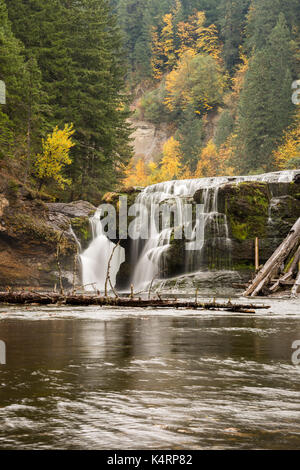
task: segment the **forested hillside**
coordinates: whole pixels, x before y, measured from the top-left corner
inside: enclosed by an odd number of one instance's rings
[[[298,0],[10,0],[0,0],[0,79],[6,83],[6,104],[0,105],[0,170],[23,184],[61,200],[85,198],[97,204],[103,193],[120,185],[144,185],[170,179],[260,172],[278,169],[300,167],[299,107],[292,102],[292,83],[299,78],[300,9]],[[135,122],[142,120],[167,128],[168,139],[155,159],[148,162],[133,156],[130,137],[132,131],[130,117]]]
[[[125,82],[126,66],[124,62],[121,38],[115,18],[106,0],[6,0],[0,0],[0,80],[5,81],[7,94],[6,105],[0,105],[0,164],[2,169],[22,182],[39,190],[46,191],[55,197],[66,200],[85,198],[98,201],[102,192],[109,190],[120,181],[124,165],[128,163],[131,153],[129,142],[130,129],[128,123],[128,99],[125,93]]]
[[[133,159],[127,169],[127,184],[149,184],[168,179],[210,176],[225,174],[258,173],[277,169],[296,168],[300,166],[300,146],[299,107],[292,102],[292,83],[300,77],[299,60],[300,28],[300,6],[298,0],[131,0],[114,0],[113,5],[119,19],[128,65],[128,84],[136,99],[135,118],[152,122],[157,126],[167,122],[170,137],[164,146],[161,156],[147,164],[141,159]]]

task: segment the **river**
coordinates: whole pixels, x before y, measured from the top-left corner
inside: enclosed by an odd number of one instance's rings
[[[6,342],[7,354],[7,365],[0,365],[0,449],[300,449],[300,366],[292,363],[292,343],[300,338],[300,314],[299,301],[271,301],[272,309],[253,315],[187,311],[95,308],[37,307],[0,307],[0,339]]]

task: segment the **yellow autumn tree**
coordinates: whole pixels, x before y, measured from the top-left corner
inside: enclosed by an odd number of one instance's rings
[[[219,161],[217,148],[212,139],[206,144],[206,146],[201,152],[200,156],[195,173],[195,178],[208,177],[215,177],[218,173],[218,167]]]
[[[236,170],[233,165],[234,157],[234,147],[232,142],[235,137],[232,133],[228,138],[220,147],[218,153],[218,164],[217,175],[222,176],[220,175],[232,176],[236,174]]]
[[[133,157],[129,162],[127,166],[123,169],[123,174],[124,172],[125,177],[123,181],[124,186],[127,187],[135,186],[136,184],[136,170],[134,162],[134,161]]]
[[[62,130],[57,127],[55,127],[52,133],[48,134],[47,138],[42,140],[42,153],[36,156],[34,167],[36,176],[40,182],[39,190],[47,182],[52,180],[56,182],[60,188],[64,189],[65,185],[71,185],[71,180],[63,176],[63,171],[66,166],[71,164],[72,162],[69,154],[72,147],[75,145],[72,139],[74,132],[73,124],[66,124]]]
[[[299,168],[300,164],[300,104],[299,106],[299,110],[296,116],[295,122],[289,128],[285,133],[283,143],[279,146],[277,150],[273,152],[275,162],[276,166],[280,169],[295,169]]]
[[[163,76],[164,62],[163,55],[164,57],[164,50],[158,31],[156,27],[153,27],[152,30],[151,58],[151,64],[153,77],[157,80],[161,80],[162,76]]]
[[[177,34],[179,45],[179,49],[176,51],[179,58],[180,59],[185,52],[189,50],[196,52],[196,31],[195,22],[193,21],[193,17],[191,17],[188,22],[179,22],[177,26]]]
[[[191,170],[189,165],[185,165],[182,169],[180,176],[181,179],[193,179],[195,177],[193,172]]]
[[[207,54],[196,54],[191,50],[187,50],[181,58],[177,66],[166,78],[166,93],[165,104],[170,111],[179,110],[184,111],[191,106],[197,114],[204,114],[208,111],[219,105],[222,101],[224,86],[223,74],[215,60]]]
[[[169,180],[178,179],[180,175],[181,171],[181,163],[180,144],[173,136],[168,139],[163,148],[163,157],[161,163],[161,176],[163,181]]]
[[[142,159],[139,159],[136,165],[136,177],[137,185],[144,186],[146,186],[148,177],[147,174],[146,165],[144,159],[140,158]]]
[[[173,16],[170,12],[170,14],[166,14],[163,18],[164,25],[162,31],[161,37],[161,41],[163,46],[163,50],[166,62],[166,66],[167,70],[171,70],[174,65],[175,65],[176,61],[176,57],[174,39],[175,41],[174,33]]]
[[[221,56],[222,52],[222,47],[219,39],[217,27],[213,24],[207,27],[204,26],[206,18],[204,12],[197,12],[196,17],[196,21],[197,25],[196,29],[197,37],[197,48],[198,52],[204,52],[210,55],[220,63],[222,62]]]
[[[239,57],[241,62],[237,68],[237,70],[233,78],[232,83],[233,94],[236,99],[235,100],[237,101],[243,88],[247,71],[248,71],[249,65],[249,60],[248,58],[240,48],[240,53]]]
[[[160,169],[158,165],[158,164],[153,161],[151,161],[148,165],[148,174],[149,172],[148,179],[148,185],[150,185],[158,183],[162,181],[162,177]]]
[[[135,165],[134,160],[134,159],[131,160],[128,165],[125,169],[124,171],[126,178],[123,180],[124,186],[128,187],[135,186],[147,186],[148,182],[147,167],[145,163],[144,159],[140,158]]]
[[[170,72],[166,78],[166,89],[167,95],[165,101],[166,106],[170,111],[174,111],[175,108],[185,109],[189,103],[191,99],[190,95],[190,91],[188,88],[188,78],[191,74],[192,70],[192,60],[195,56],[195,52],[191,50],[187,50],[183,55],[180,60],[176,68]]]

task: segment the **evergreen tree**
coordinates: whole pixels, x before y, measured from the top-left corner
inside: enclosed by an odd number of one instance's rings
[[[15,37],[12,31],[11,24],[9,20],[5,2],[0,0],[0,79],[5,82],[6,88],[6,106],[1,105],[1,109],[15,125],[15,127],[23,125],[24,113],[24,107],[23,103],[24,93],[24,81],[26,78],[26,72],[25,61],[23,55],[23,46]]]
[[[218,149],[219,149],[221,145],[225,143],[228,137],[230,136],[234,129],[234,119],[231,114],[229,110],[224,110],[221,114],[219,119],[218,122],[216,132],[214,139],[214,143],[215,143]]]
[[[16,35],[25,45],[29,76],[26,80],[27,99],[26,104],[26,118],[21,120],[26,124],[27,132],[31,132],[37,109],[35,100],[38,94],[38,77],[40,69],[43,91],[48,100],[48,106],[40,106],[39,111],[44,119],[45,129],[41,129],[44,134],[55,126],[73,122],[76,133],[74,137],[77,144],[71,152],[73,164],[67,169],[68,175],[73,181],[70,197],[101,198],[100,193],[109,189],[120,180],[122,167],[131,154],[128,142],[130,131],[127,122],[127,98],[124,92],[124,80],[125,70],[123,62],[120,36],[106,0],[30,0],[26,2],[19,0],[8,0],[9,12]],[[27,174],[30,168],[30,158],[32,139],[27,138]]]
[[[184,16],[186,19],[196,11],[204,11],[206,15],[207,21],[207,25],[213,24],[218,22],[218,5],[220,0],[181,0],[183,12]]]
[[[180,150],[182,157],[182,161],[183,165],[188,167],[192,173],[194,172],[197,166],[198,159],[200,150],[203,146],[204,137],[205,137],[202,119],[197,118],[193,109],[188,109],[184,114],[182,121],[175,136],[176,140],[178,140],[180,144]]]
[[[129,69],[129,79],[134,86],[139,79],[151,78],[151,49],[153,26],[160,30],[162,26],[162,19],[170,10],[174,4],[174,0],[118,0],[115,4],[115,10],[118,16],[118,23],[121,29],[124,48],[124,52],[127,57]]]
[[[247,41],[246,43],[249,50],[262,48],[266,45],[271,32],[276,25],[280,13],[283,13],[287,21],[287,23],[290,28],[294,25],[297,25],[297,16],[299,20],[299,0],[252,0],[249,10],[247,27],[246,28]]]
[[[47,128],[47,123],[46,118],[49,114],[49,110],[47,102],[47,96],[42,87],[42,76],[35,57],[28,58],[26,65],[26,79],[23,84],[24,94],[24,103],[26,116],[24,120],[26,127],[26,160],[24,178],[25,183],[31,172],[32,158],[33,154],[37,152],[41,144],[42,137]]]
[[[243,38],[246,21],[246,16],[249,6],[250,0],[239,0],[238,2],[234,0],[222,0],[219,7],[220,13],[220,19],[221,33],[224,44],[223,49],[223,55],[226,67],[232,73],[234,66],[239,62],[239,48],[243,42]]]
[[[0,116],[0,155],[1,159],[5,159],[8,164],[8,157],[18,156],[24,152],[24,141],[26,114],[26,94],[25,87],[28,77],[25,62],[23,55],[23,46],[15,37],[12,31],[10,22],[8,18],[8,13],[4,1],[0,0],[0,80],[4,81],[6,88],[6,105],[1,105]]]
[[[111,189],[120,179],[123,167],[131,156],[131,149],[129,145],[129,136],[131,132],[127,119],[130,115],[127,111],[127,97],[124,91],[125,84],[124,80],[125,70],[122,58],[121,40],[115,19],[111,14],[107,2],[103,0],[69,0],[67,15],[69,28],[67,45],[71,59],[71,77],[77,76],[68,92],[69,108],[68,122],[73,122],[76,130],[75,139],[77,145],[72,152],[73,158],[73,163],[70,167],[70,175],[73,180],[73,193],[70,197],[100,198],[100,193]]]
[[[66,36],[66,18],[64,4],[64,0],[30,0],[26,2],[22,0],[6,0],[10,19],[12,22],[14,34],[20,39],[24,45],[27,58],[36,58],[38,66],[42,73],[42,80],[43,88],[47,95],[49,100],[49,106],[48,111],[52,112],[52,121],[49,125],[49,131],[57,122],[57,118],[64,119],[65,111],[68,106],[66,99],[68,88],[73,79],[70,75],[70,62],[65,42]]]
[[[276,27],[272,31],[264,48],[256,52],[250,62],[239,104],[238,129],[238,139],[237,166],[243,172],[248,172],[262,170],[273,170],[272,152],[280,140],[284,130],[289,125],[293,108],[291,100],[291,88],[292,78],[291,74],[292,58],[290,33],[283,15],[280,13]]]

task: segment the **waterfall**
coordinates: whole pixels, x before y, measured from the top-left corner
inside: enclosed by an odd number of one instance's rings
[[[97,290],[104,293],[109,260],[116,245],[108,239],[104,233],[100,217],[100,210],[99,208],[90,220],[93,238],[91,243],[87,249],[80,255],[82,270],[82,283],[86,290],[92,291]],[[125,260],[125,251],[122,247],[118,246],[115,251],[112,259],[110,271],[110,276],[113,287],[116,285],[116,278],[121,265]]]
[[[188,273],[211,268],[220,269],[230,269],[231,243],[225,210],[219,207],[219,191],[222,186],[228,183],[235,184],[246,182],[287,183],[292,181],[294,177],[299,171],[290,170],[259,175],[203,178],[199,179],[168,181],[147,187],[140,193],[136,200],[136,205],[139,209],[139,215],[134,222],[134,232],[136,236],[131,242],[130,246],[131,264],[134,268],[133,277],[127,281],[132,282],[136,290],[146,288],[152,280],[164,273],[165,261],[171,245],[174,228],[183,226],[187,227],[187,216],[184,205],[191,202],[195,205],[193,197],[198,190],[202,191],[202,208],[200,212],[192,223],[192,237],[183,241],[185,245],[185,251],[183,256],[183,272]],[[106,278],[108,263],[115,245],[105,235],[100,219],[101,205],[90,221],[93,235],[93,239],[89,247],[81,254],[82,276],[83,285],[89,290],[96,289],[103,292]],[[176,223],[168,227],[158,226],[155,214],[157,205],[164,205],[172,206],[176,210],[177,218]],[[115,251],[111,266],[110,273],[112,284],[116,285],[116,278],[121,265],[125,260],[125,250],[119,246]],[[148,228],[148,237],[144,238],[141,234],[144,228]],[[210,237],[209,248],[207,244],[208,233]],[[268,222],[271,223],[271,211]],[[193,236],[198,235],[196,242]],[[218,258],[221,251],[222,257]]]
[[[161,183],[147,187],[138,197],[136,202],[143,215],[143,208],[147,208],[139,223],[143,226],[148,224],[150,236],[148,240],[137,239],[133,244],[132,263],[135,267],[132,283],[138,289],[145,288],[152,280],[158,276],[163,265],[165,255],[170,247],[171,236],[174,228],[164,229],[159,229],[155,223],[154,210],[155,205],[165,203],[177,206],[178,225],[183,226],[185,222],[184,203],[188,198],[192,198],[197,190],[202,189],[203,208],[193,228],[193,233],[200,229],[202,233],[200,247],[193,239],[186,244],[187,248],[185,255],[185,272],[193,272],[203,267],[205,263],[204,255],[206,232],[209,226],[212,233],[212,247],[209,254],[211,266],[225,269],[230,267],[231,241],[229,237],[229,231],[226,214],[219,211],[218,203],[218,193],[221,186],[227,183],[236,184],[243,182],[266,182],[270,183],[291,182],[297,172],[293,171],[283,171],[258,175],[227,177],[219,177],[172,181]],[[226,259],[218,260],[218,251],[221,247],[226,254]],[[139,230],[140,226],[135,228]]]

